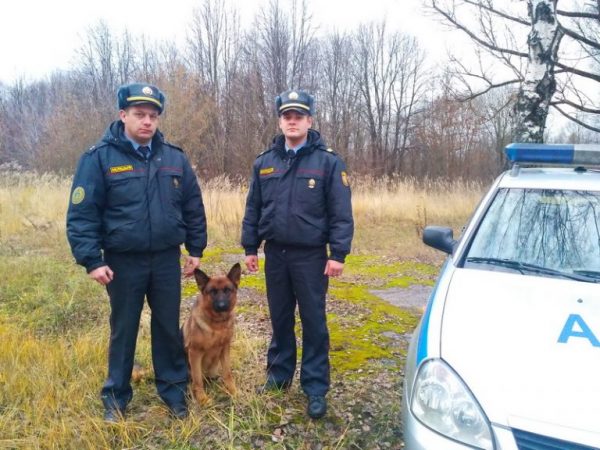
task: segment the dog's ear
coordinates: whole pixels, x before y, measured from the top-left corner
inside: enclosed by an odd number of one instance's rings
[[[239,263],[237,263],[232,266],[227,276],[236,286],[236,287],[239,286],[240,279],[241,277],[241,267]]]
[[[196,268],[195,270],[194,268],[194,274],[197,284],[201,291],[205,287],[209,280],[209,276],[206,274],[201,270]]]

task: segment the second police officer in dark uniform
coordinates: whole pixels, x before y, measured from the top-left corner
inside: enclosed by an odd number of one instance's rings
[[[300,378],[302,388],[308,398],[307,414],[316,420],[326,413],[327,406],[325,396],[330,386],[329,337],[326,321],[325,302],[329,276],[337,276],[342,273],[346,255],[350,252],[353,229],[351,195],[345,165],[341,158],[325,145],[317,131],[311,129],[314,101],[312,96],[302,90],[289,90],[277,97],[276,102],[282,134],[275,137],[270,148],[258,156],[255,162],[243,221],[242,242],[246,255],[246,264],[251,273],[258,270],[257,248],[265,241],[265,269],[267,292],[272,328],[272,337],[267,356],[267,374],[266,389],[285,389],[291,385],[296,365],[295,309],[297,303],[302,326],[302,360]]]
[[[177,418],[187,417],[186,396],[188,373],[179,326],[181,290],[180,246],[183,242],[189,253],[184,268],[185,274],[191,274],[198,265],[207,241],[205,213],[197,178],[182,150],[166,142],[157,127],[164,105],[164,95],[154,86],[136,83],[120,87],[117,94],[120,119],[111,124],[100,141],[81,156],[74,179],[67,217],[67,234],[75,260],[85,267],[91,278],[106,286],[111,304],[110,326],[111,330],[107,378],[100,394],[105,408],[105,420],[113,422],[121,419],[132,396],[131,377],[141,311],[146,297],[151,310],[151,336],[153,365],[158,393]]]

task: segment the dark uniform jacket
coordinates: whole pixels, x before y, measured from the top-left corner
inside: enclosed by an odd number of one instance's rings
[[[330,149],[326,147],[317,131],[309,130],[307,144],[298,151],[289,168],[285,147],[285,139],[283,135],[276,136],[271,148],[259,155],[254,163],[252,180],[247,199],[242,231],[242,245],[248,255],[256,254],[258,248],[263,240],[270,241],[285,245],[315,247],[329,244],[331,259],[342,262],[350,251],[351,242],[353,235],[353,222],[350,191],[344,162]]]
[[[207,242],[205,213],[200,190],[195,175],[182,149],[165,142],[162,135],[158,130],[152,140],[152,156],[148,162],[143,159],[124,136],[122,121],[116,121],[110,125],[101,141],[84,153],[80,159],[73,182],[71,198],[67,215],[67,234],[76,262],[85,266],[88,272],[104,264],[101,249],[113,252],[143,252],[164,250],[184,243],[191,256],[201,256]]]

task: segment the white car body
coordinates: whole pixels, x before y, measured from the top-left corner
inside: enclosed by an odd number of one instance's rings
[[[430,450],[488,448],[499,450],[579,450],[600,449],[600,283],[511,271],[505,271],[485,266],[465,267],[465,256],[482,220],[498,191],[504,189],[537,189],[600,192],[600,173],[593,170],[575,170],[571,168],[533,168],[508,171],[499,177],[483,199],[443,267],[424,314],[412,340],[406,364],[402,414],[405,445],[406,450]],[[422,366],[431,361],[440,361],[454,372],[479,405],[490,432],[489,445],[480,447],[459,437],[447,435],[416,416],[411,406],[415,396],[416,379]]]

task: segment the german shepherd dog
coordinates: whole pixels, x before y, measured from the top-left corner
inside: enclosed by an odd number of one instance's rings
[[[241,276],[241,264],[236,263],[226,276],[220,276],[210,277],[200,270],[195,268],[194,274],[200,292],[183,327],[183,339],[192,381],[192,391],[199,404],[209,404],[210,400],[204,388],[204,380],[215,378],[221,373],[225,387],[230,395],[235,395],[236,391],[231,369],[230,354],[230,347],[234,330],[234,309],[237,299],[237,292]]]

